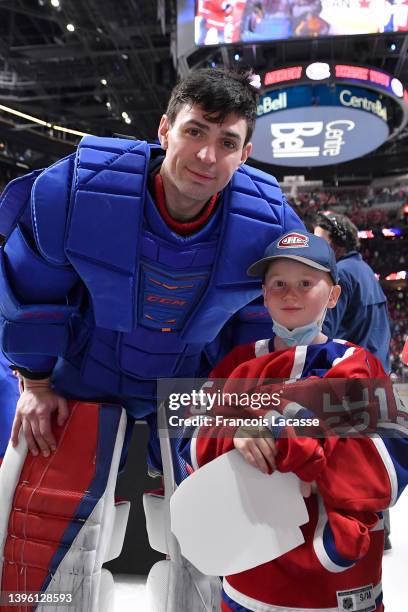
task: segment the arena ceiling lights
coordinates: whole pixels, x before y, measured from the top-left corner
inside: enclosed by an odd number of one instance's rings
[[[0,104],[0,111],[7,114],[12,115],[21,119],[28,120],[30,123],[42,126],[42,127],[72,135],[81,137],[86,135],[86,133],[61,126],[51,123],[39,118],[6,106]],[[16,128],[17,128],[19,124],[16,124]]]

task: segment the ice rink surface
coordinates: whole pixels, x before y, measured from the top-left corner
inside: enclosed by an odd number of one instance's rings
[[[406,490],[395,507],[391,511],[391,532],[392,550],[384,554],[383,569],[383,581],[384,601],[387,612],[408,612],[408,531],[407,527],[408,507],[408,493]],[[114,612],[149,612],[145,592],[146,576],[115,575],[115,608]]]

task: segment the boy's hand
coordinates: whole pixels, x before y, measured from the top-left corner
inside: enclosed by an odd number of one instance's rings
[[[259,470],[264,473],[272,473],[276,468],[275,457],[277,452],[273,436],[269,429],[265,427],[239,427],[234,436],[234,445],[248,463]]]

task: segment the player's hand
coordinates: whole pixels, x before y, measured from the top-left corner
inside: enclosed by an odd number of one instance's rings
[[[30,452],[35,456],[40,452],[46,457],[56,449],[56,442],[51,425],[51,416],[55,411],[57,414],[57,422],[60,427],[64,424],[69,415],[67,401],[62,397],[58,395],[47,385],[30,388],[25,388],[18,401],[11,434],[11,441],[13,446],[18,445],[18,438],[21,427],[22,429]]]
[[[269,429],[265,427],[239,427],[235,433],[233,442],[235,447],[242,455],[245,460],[251,465],[264,473],[272,473],[276,468],[275,458],[277,451],[273,436]]]

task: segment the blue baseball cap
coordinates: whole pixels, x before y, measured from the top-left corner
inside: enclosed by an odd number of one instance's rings
[[[334,251],[324,239],[308,232],[300,230],[294,230],[285,234],[266,247],[263,258],[255,262],[248,268],[247,273],[250,276],[264,277],[269,264],[276,259],[283,258],[294,260],[316,269],[327,272],[330,274],[335,284],[338,284],[338,273]]]

